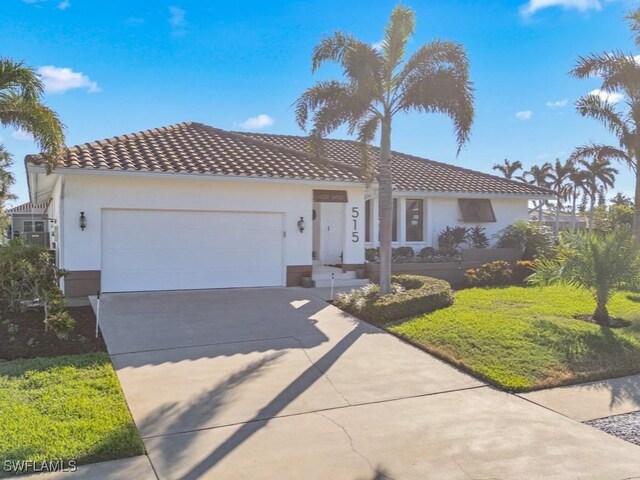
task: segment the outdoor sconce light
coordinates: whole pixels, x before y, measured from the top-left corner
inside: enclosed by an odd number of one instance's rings
[[[87,225],[86,217],[84,212],[81,212],[79,219],[79,225],[82,231],[84,231]]]
[[[300,217],[300,219],[297,223],[297,226],[300,233],[303,233],[306,225],[303,217]]]

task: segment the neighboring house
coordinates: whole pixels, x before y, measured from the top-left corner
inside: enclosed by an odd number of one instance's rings
[[[22,204],[6,210],[10,220],[9,227],[7,234],[7,238],[21,238],[27,242],[47,248],[51,248],[51,243],[49,221],[46,214],[48,202],[44,202],[35,205],[30,202]]]
[[[574,221],[572,213],[566,212],[561,212],[559,218],[559,231],[572,229],[574,225]],[[554,211],[543,210],[542,215],[542,224],[552,229],[554,228],[556,220],[556,215]],[[577,212],[575,218],[575,229],[580,230],[587,230],[589,221],[587,216],[581,213]],[[538,223],[540,214],[538,209],[534,209],[529,212],[529,221]]]
[[[327,140],[324,163],[312,161],[307,152],[306,137],[222,131],[202,124],[189,122],[99,141],[68,148],[60,166],[49,176],[37,155],[25,157],[31,198],[35,202],[51,202],[47,214],[56,220],[58,235],[57,263],[70,272],[63,284],[68,297],[105,292],[299,285],[303,277],[314,275],[324,265],[339,265],[348,272],[363,266],[365,247],[377,245],[377,184],[366,185],[359,168],[360,146],[355,141]],[[485,225],[490,236],[517,219],[527,219],[529,199],[551,199],[551,192],[533,186],[429,160],[393,152],[395,196],[394,245],[410,245],[417,249],[436,244],[437,233],[449,225]]]

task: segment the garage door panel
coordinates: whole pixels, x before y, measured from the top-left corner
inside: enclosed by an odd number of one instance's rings
[[[137,291],[283,285],[283,259],[282,214],[243,212],[206,212],[127,210],[104,210],[102,225],[102,287],[104,291]]]

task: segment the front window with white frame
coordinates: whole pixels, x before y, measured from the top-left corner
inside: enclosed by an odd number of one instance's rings
[[[424,242],[424,199],[418,198],[406,198],[405,214],[406,212],[405,236],[406,242]]]

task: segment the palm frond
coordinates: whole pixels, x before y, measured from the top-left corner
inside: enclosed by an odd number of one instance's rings
[[[628,127],[622,117],[621,113],[617,111],[612,104],[596,95],[589,94],[582,97],[576,101],[576,108],[579,114],[583,116],[592,118],[603,123],[608,130],[620,139],[628,138],[630,133]]]
[[[405,54],[405,48],[409,38],[413,35],[415,26],[415,16],[411,9],[398,5],[393,10],[390,20],[385,29],[385,34],[382,44],[382,48],[384,55],[384,80],[389,93],[392,88],[392,81],[395,69],[399,66],[403,59]]]
[[[4,96],[11,93],[20,95],[27,99],[36,99],[43,93],[43,83],[34,70],[23,63],[14,61],[6,58],[0,58],[0,100]]]
[[[34,99],[27,98],[16,93],[8,93],[0,102],[0,124],[4,126],[11,126],[24,131],[33,135],[35,143],[39,146],[49,172],[55,168],[64,145],[64,126],[55,112]]]
[[[435,69],[416,70],[404,80],[402,96],[397,107],[398,111],[416,110],[427,113],[441,113],[447,115],[453,122],[459,153],[465,143],[469,140],[471,129],[474,119],[474,90],[468,78],[468,72],[466,68],[461,70],[453,65],[438,65]]]
[[[575,148],[569,157],[572,161],[577,162],[584,166],[590,165],[594,162],[589,162],[587,159],[591,158],[595,162],[599,162],[606,166],[612,161],[617,161],[627,163],[631,168],[635,168],[634,160],[624,151],[616,147],[600,144],[591,143]],[[615,168],[611,167],[613,175],[617,174],[618,172]]]
[[[371,115],[359,123],[358,128],[358,141],[360,142],[361,156],[361,165],[364,178],[367,183],[372,182],[375,176],[375,172],[371,164],[371,158],[373,153],[371,148],[371,144],[374,139],[380,123],[380,118],[376,115]]]
[[[640,47],[640,8],[633,11],[626,15],[626,19],[628,22],[630,30],[634,33],[634,41],[637,47]]]

